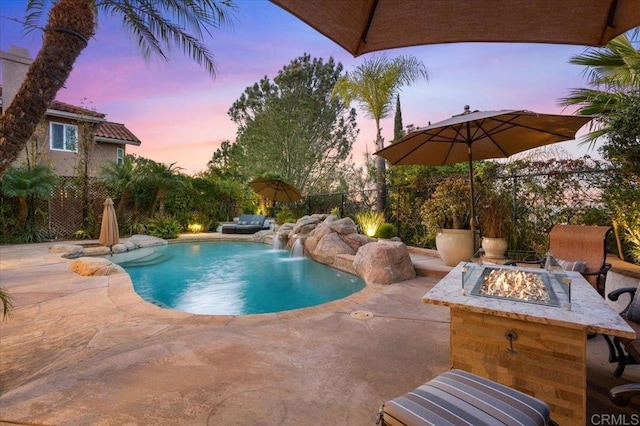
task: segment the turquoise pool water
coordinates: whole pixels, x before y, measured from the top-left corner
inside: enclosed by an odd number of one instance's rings
[[[287,250],[275,250],[266,244],[243,242],[200,242],[179,244],[142,249],[119,255],[113,255],[113,261],[121,265],[131,277],[135,291],[143,298],[160,306],[196,314],[238,315],[268,313],[313,306],[345,297],[365,287],[365,283],[360,278],[302,257],[292,257]]]

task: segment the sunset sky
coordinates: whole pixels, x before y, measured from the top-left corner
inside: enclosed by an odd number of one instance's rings
[[[169,64],[153,57],[148,64],[142,58],[134,39],[129,39],[119,19],[100,15],[98,32],[78,59],[64,89],[58,93],[57,99],[71,104],[88,107],[107,114],[108,120],[125,124],[142,142],[141,146],[127,150],[159,162],[176,163],[190,174],[206,169],[207,162],[223,140],[235,140],[236,128],[226,112],[245,89],[265,76],[273,78],[282,67],[306,52],[312,56],[327,59],[331,56],[349,71],[362,62],[370,54],[355,58],[331,41],[277,6],[264,0],[237,0],[238,7],[231,24],[216,31],[206,43],[214,53],[217,64],[217,76],[213,80],[208,73],[176,49],[170,55]],[[543,113],[572,113],[558,106],[558,99],[568,94],[571,89],[587,86],[582,67],[567,63],[571,57],[584,51],[584,47],[534,44],[461,43],[397,49],[384,52],[388,56],[411,54],[422,60],[431,74],[430,80],[405,87],[400,93],[404,125],[424,126],[462,112],[464,105],[469,104],[472,110],[525,109]],[[25,2],[21,0],[3,0],[0,4],[0,49],[6,51],[13,45],[26,47],[34,58],[41,45],[41,32],[23,33],[22,25],[9,18],[23,19]],[[359,137],[354,146],[354,160],[361,163],[364,151],[374,152],[375,131],[372,120],[358,110]],[[573,156],[598,154],[574,142],[559,144]],[[382,123],[384,140],[389,141],[393,135],[393,116]]]

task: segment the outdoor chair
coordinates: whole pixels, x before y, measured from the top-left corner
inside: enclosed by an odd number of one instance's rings
[[[613,228],[609,226],[593,226],[556,224],[549,233],[549,244],[548,251],[558,262],[561,267],[566,270],[580,272],[587,281],[604,297],[606,276],[611,267],[606,261],[606,238]],[[539,264],[543,267],[546,259],[531,261],[509,261],[504,264],[515,265],[520,263]]]
[[[501,384],[461,370],[454,369],[444,373],[404,395],[387,402],[380,408],[376,424],[387,426],[431,425],[448,424],[498,425],[556,425],[550,418],[550,410],[548,404],[527,394]]]
[[[615,337],[613,341],[609,335],[603,335],[609,347],[609,362],[618,364],[614,374],[615,377],[620,377],[623,373],[626,365],[640,363],[640,332],[640,290],[640,281],[638,287],[622,288],[613,291],[609,293],[608,298],[613,301],[617,301],[620,296],[624,294],[630,294],[631,297],[628,305],[620,314],[634,330],[637,336],[635,339]]]
[[[240,216],[237,222],[233,224],[223,224],[220,231],[224,234],[253,234],[261,230],[270,229],[265,215],[255,215],[245,214]]]
[[[640,396],[640,383],[628,383],[630,384],[620,385],[615,387],[610,390],[609,395],[610,400],[615,404],[619,406],[626,406],[632,397]]]

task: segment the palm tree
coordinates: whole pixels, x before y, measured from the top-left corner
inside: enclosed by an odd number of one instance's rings
[[[181,189],[187,184],[179,170],[183,169],[179,167],[174,167],[176,163],[168,165],[162,163],[158,163],[152,160],[138,158],[138,164],[140,167],[136,169],[136,173],[140,173],[137,178],[139,183],[144,186],[154,188],[155,190],[155,195],[151,209],[152,216],[157,211],[158,216],[163,216],[165,212],[165,205],[169,189]]]
[[[596,116],[589,134],[585,136],[585,141],[593,145],[598,137],[605,135],[608,131],[605,121],[608,117],[624,108],[628,102],[628,94],[640,95],[640,50],[635,49],[628,37],[623,34],[610,41],[604,48],[588,49],[584,53],[571,58],[570,63],[586,67],[584,72],[592,88],[583,88],[573,89],[567,97],[560,99],[560,104],[564,106],[580,106],[576,113]]]
[[[26,227],[28,220],[34,220],[34,213],[35,199],[40,198],[47,199],[51,197],[51,193],[57,181],[57,177],[51,169],[46,166],[40,165],[32,168],[10,168],[3,178],[1,189],[4,194],[10,197],[17,197],[19,204],[18,219],[21,229]]]
[[[4,175],[26,145],[37,125],[44,117],[47,108],[67,79],[76,60],[96,31],[98,11],[106,15],[119,17],[135,37],[146,60],[154,53],[167,60],[165,53],[174,43],[199,64],[204,66],[211,75],[215,77],[215,64],[212,54],[201,40],[204,33],[210,34],[210,29],[219,27],[228,21],[228,12],[236,8],[232,0],[195,0],[185,1],[163,0],[131,0],[126,2],[119,0],[60,0],[53,2],[44,31],[42,47],[28,70],[25,81],[0,119],[0,177]],[[27,26],[33,29],[42,14],[45,0],[27,0]]]
[[[134,165],[134,156],[130,155],[126,155],[121,166],[115,162],[108,162],[104,164],[101,171],[100,180],[104,183],[122,192],[116,208],[116,213],[118,217],[122,217],[124,210],[131,200],[133,187],[136,180]]]
[[[339,79],[334,88],[333,94],[344,100],[347,105],[352,101],[356,101],[369,117],[376,121],[376,150],[384,149],[384,140],[381,134],[380,121],[389,116],[393,109],[393,102],[401,87],[408,85],[421,78],[429,79],[428,71],[422,61],[412,56],[402,56],[391,59],[384,55],[376,55],[371,58],[367,59],[352,72],[347,74]],[[383,212],[386,204],[385,159],[381,157],[376,157],[376,184],[377,198],[376,207],[379,212]]]

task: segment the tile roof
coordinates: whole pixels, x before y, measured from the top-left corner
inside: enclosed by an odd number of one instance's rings
[[[128,129],[123,125],[125,124],[103,121],[95,132],[95,137],[99,139],[103,142],[123,143],[135,145],[140,145],[141,141]],[[48,109],[63,112],[92,117],[102,120],[106,118],[106,114],[65,103],[57,100],[53,100]],[[2,86],[0,83],[0,99],[2,96]]]
[[[55,100],[50,103],[49,108],[53,110],[82,115],[99,118],[105,118],[106,114],[72,105]]]
[[[142,143],[130,130],[126,128],[124,124],[111,122],[102,122],[95,132],[95,138],[103,141],[108,140],[105,142],[111,141],[115,142],[119,141],[123,141],[130,144],[139,145]]]

